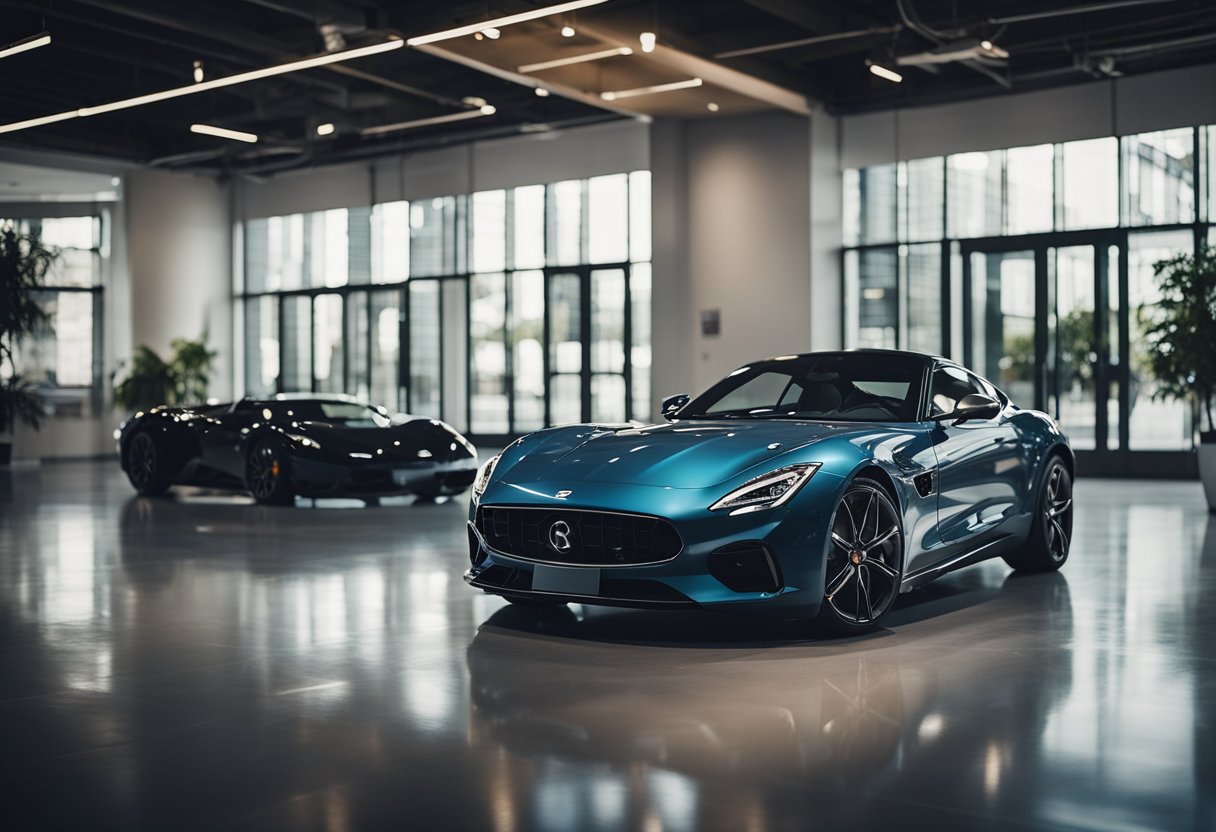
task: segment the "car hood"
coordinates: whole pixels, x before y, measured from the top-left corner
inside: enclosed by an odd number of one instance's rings
[[[301,422],[286,432],[306,436],[320,444],[322,451],[338,454],[362,453],[393,460],[404,458],[416,458],[418,451],[425,450],[431,454],[426,458],[443,459],[467,454],[450,433],[430,420],[421,419],[398,425],[379,427],[347,427],[324,422]]]
[[[863,434],[873,435],[875,427],[777,420],[767,421],[729,421],[690,421],[613,431],[588,425],[549,430],[521,446],[519,457],[496,473],[502,482],[520,484],[542,481],[566,483],[597,482],[682,488],[702,488],[712,486],[796,449]]]

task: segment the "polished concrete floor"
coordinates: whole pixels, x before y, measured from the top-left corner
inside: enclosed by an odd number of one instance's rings
[[[814,641],[801,628],[711,615],[583,609],[534,614],[469,590],[459,577],[466,560],[462,502],[368,508],[339,502],[275,509],[197,492],[155,501],[135,498],[113,463],[73,463],[0,471],[0,823],[4,829],[368,829],[583,830],[981,829],[1216,830],[1216,521],[1207,515],[1197,483],[1079,482],[1073,558],[1059,575],[1017,577],[998,561],[971,568],[903,597],[881,633],[850,641]]]

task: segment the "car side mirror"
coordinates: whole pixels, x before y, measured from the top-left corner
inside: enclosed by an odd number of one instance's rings
[[[972,420],[985,420],[995,418],[1001,412],[1001,405],[997,400],[985,394],[973,393],[965,396],[959,401],[954,411],[934,416],[933,421],[947,421],[957,424]]]
[[[663,399],[661,405],[661,414],[664,419],[668,421],[673,421],[676,415],[690,400],[690,396],[686,394],[677,394]]]

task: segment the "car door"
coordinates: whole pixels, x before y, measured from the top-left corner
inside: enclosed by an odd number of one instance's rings
[[[1028,474],[1020,450],[1018,435],[1010,419],[1013,411],[1001,396],[1004,407],[995,418],[972,420],[956,424],[949,420],[935,421],[931,434],[938,460],[938,524],[943,546],[940,553],[946,558],[1000,536],[1004,524],[1017,515],[1020,496],[1025,491]],[[954,365],[942,364],[935,368],[931,382],[930,418],[952,412],[962,398],[968,394],[1000,395],[989,385],[973,374]]]

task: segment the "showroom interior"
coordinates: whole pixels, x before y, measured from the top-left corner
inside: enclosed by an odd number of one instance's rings
[[[0,602],[0,720],[8,829],[182,829],[782,830],[820,826],[1069,830],[1216,829],[1216,618],[1204,598],[1216,589],[1216,331],[1197,324],[1199,364],[1167,376],[1162,321],[1205,291],[1208,321],[1216,314],[1216,13],[1211,0],[859,0],[452,0],[218,0],[207,5],[147,0],[0,0],[0,233],[46,245],[50,261],[25,296],[42,318],[7,341],[0,317],[0,393],[36,403],[36,421],[0,397]],[[1035,409],[1065,440],[1070,491],[1068,564],[1035,574],[976,557],[927,585],[903,583],[879,627],[834,639],[802,620],[655,604],[531,606],[477,586],[480,495],[516,443],[550,429],[649,436],[702,435],[668,397],[700,393],[766,359],[837,350],[911,351],[963,366],[994,385],[1005,414]],[[246,433],[308,400],[370,403],[382,430],[434,424],[477,455],[441,492],[260,495],[245,478],[137,484],[129,436],[147,417],[166,416],[166,437],[249,411]],[[664,462],[677,483],[699,464],[687,437]],[[895,439],[874,442],[876,464],[902,465]],[[282,441],[326,446],[284,427]],[[1172,267],[1193,282],[1165,284]]]

